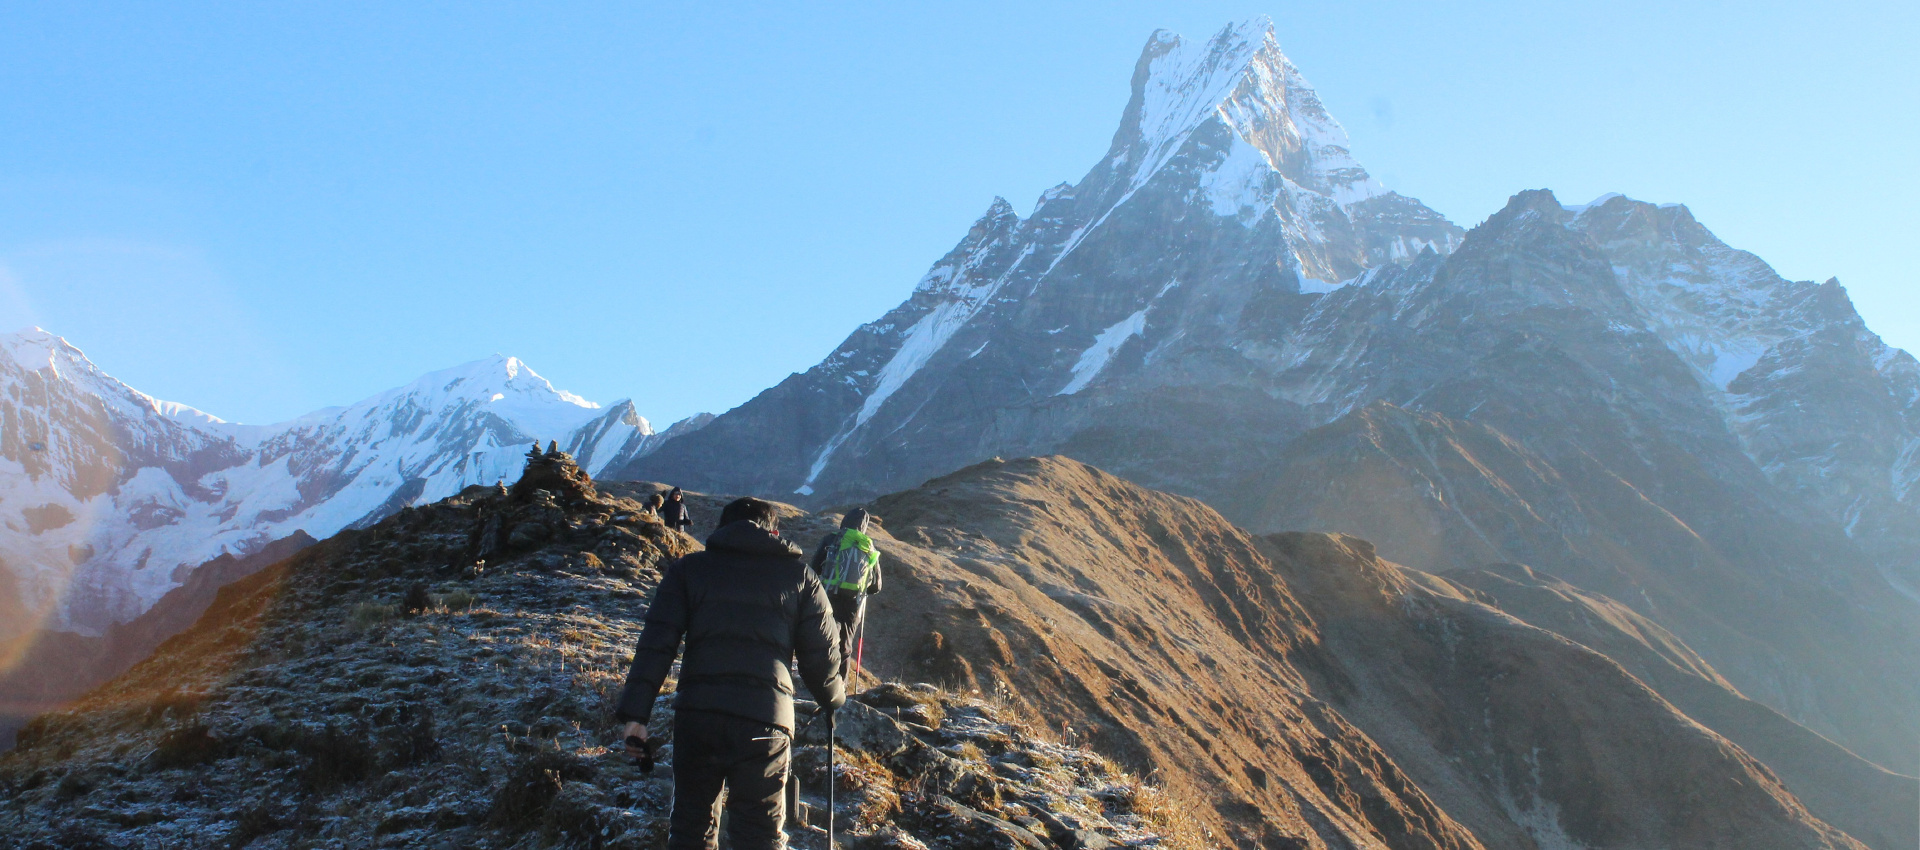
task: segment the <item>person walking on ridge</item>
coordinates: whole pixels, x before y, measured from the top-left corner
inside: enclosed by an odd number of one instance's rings
[[[668,528],[691,534],[692,521],[687,507],[684,501],[681,488],[675,487],[670,490],[665,501],[659,509],[659,515]]]
[[[773,504],[744,497],[727,505],[705,548],[668,566],[655,592],[615,714],[624,723],[629,755],[643,758],[653,706],[684,638],[685,645],[673,717],[674,791],[667,846],[671,850],[714,850],[721,793],[727,789],[728,837],[734,850],[775,850],[785,846],[784,821],[794,719],[790,665],[797,657],[800,677],[824,711],[831,712],[845,703],[838,634],[825,588],[805,564],[802,549],[778,536]]]
[[[882,584],[878,549],[866,531],[870,520],[869,511],[855,508],[844,516],[839,529],[829,533],[819,544],[810,563],[811,569],[820,576],[827,589],[834,616],[840,627],[842,667],[843,676],[851,680],[852,669],[859,655],[856,637],[863,623],[866,597],[881,592]]]

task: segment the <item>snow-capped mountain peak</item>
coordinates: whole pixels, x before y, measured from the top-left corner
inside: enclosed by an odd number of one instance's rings
[[[353,404],[270,425],[231,424],[182,404],[156,400],[110,377],[59,336],[34,328],[0,337],[0,419],[9,425],[0,436],[0,591],[15,589],[27,609],[51,616],[58,627],[87,633],[138,614],[186,577],[184,571],[226,553],[243,554],[300,530],[319,538],[415,504],[512,477],[531,443],[557,442],[592,473],[628,462],[665,441],[627,400],[607,408],[556,387],[517,358],[497,355],[435,372]],[[685,434],[706,420],[675,426]]]
[[[42,372],[61,380],[86,387],[105,402],[126,414],[137,416],[151,414],[193,425],[221,425],[224,420],[184,404],[160,400],[126,386],[100,370],[82,351],[63,338],[36,326],[31,326],[0,336],[0,347],[19,368],[27,372]]]
[[[64,348],[71,348],[65,341],[36,326],[30,326],[0,337],[0,347],[23,369],[35,370],[56,368],[57,352]]]
[[[1133,69],[1130,99],[1106,155],[1079,182],[1048,188],[1025,220],[999,197],[895,310],[857,330],[819,366],[773,389],[626,475],[676,481],[726,481],[725,491],[793,493],[817,499],[874,487],[870,470],[905,479],[951,467],[939,452],[921,452],[902,466],[853,462],[952,422],[968,422],[987,398],[1029,404],[1037,412],[984,430],[1043,431],[1081,415],[1075,408],[1108,404],[1105,390],[1124,385],[1181,386],[1271,342],[1262,311],[1281,311],[1284,298],[1328,291],[1373,269],[1452,250],[1463,232],[1432,209],[1379,187],[1348,153],[1346,135],[1278,45],[1271,20],[1261,17],[1229,26],[1202,43],[1162,31],[1150,37]],[[755,454],[753,470],[733,470],[734,463],[760,449],[705,453],[701,447],[734,439],[758,445],[768,433],[790,434],[775,459]],[[965,454],[983,431],[934,438],[941,449]]]
[[[427,374],[405,385],[377,395],[347,408],[341,418],[349,420],[375,411],[404,407],[427,411],[447,411],[461,407],[495,416],[532,438],[557,441],[601,413],[600,405],[558,388],[514,356],[497,355]]]
[[[1116,163],[1131,169],[1130,187],[1138,189],[1183,148],[1195,131],[1211,119],[1222,122],[1257,155],[1254,165],[1277,171],[1302,189],[1324,195],[1345,206],[1388,193],[1353,159],[1346,130],[1327,113],[1316,92],[1279,47],[1272,20],[1262,15],[1226,27],[1202,45],[1163,30],[1154,33],[1136,69],[1131,100],[1114,143]]]

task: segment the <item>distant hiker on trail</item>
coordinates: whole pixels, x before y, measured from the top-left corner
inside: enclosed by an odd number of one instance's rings
[[[643,510],[649,515],[659,517],[661,513],[661,509],[665,501],[663,496],[657,492],[648,497],[644,504]]]
[[[683,500],[682,488],[674,487],[669,492],[659,511],[659,515],[668,528],[682,531],[691,534],[692,521],[686,505]]]
[[[830,712],[845,703],[837,634],[825,588],[805,564],[802,550],[777,535],[777,516],[771,502],[742,497],[727,505],[705,549],[670,564],[655,591],[615,715],[625,725],[629,754],[642,759],[654,703],[684,637],[686,648],[680,671],[673,725],[674,794],[667,847],[671,850],[710,850],[716,846],[720,793],[725,786],[729,839],[734,850],[770,850],[784,846],[785,786],[788,780],[794,714],[789,664],[797,657],[800,676],[817,701]]]
[[[865,596],[880,593],[882,585],[878,549],[866,532],[870,515],[865,509],[854,509],[844,517],[838,530],[831,532],[822,540],[813,557],[810,566],[827,588],[835,619],[840,625],[843,675],[850,678],[853,665],[859,656],[860,648],[855,642],[864,617]]]

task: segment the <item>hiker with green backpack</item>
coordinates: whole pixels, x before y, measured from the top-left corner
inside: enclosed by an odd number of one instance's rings
[[[840,625],[843,677],[849,677],[861,654],[863,637],[857,638],[863,622],[866,596],[879,593],[882,586],[878,549],[866,531],[871,516],[865,509],[855,509],[846,514],[837,530],[830,533],[822,540],[811,561],[811,567],[820,577],[827,591],[834,618]]]

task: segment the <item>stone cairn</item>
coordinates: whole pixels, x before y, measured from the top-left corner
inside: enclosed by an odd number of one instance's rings
[[[591,498],[596,492],[591,479],[578,465],[570,454],[559,449],[556,441],[550,441],[548,448],[542,453],[536,441],[526,455],[527,461],[521,477],[510,489],[511,499],[517,503],[531,499],[535,491],[542,490],[549,491],[557,501],[566,502]]]
[[[560,450],[555,441],[543,452],[535,442],[526,455],[527,461],[520,479],[510,487],[498,486],[492,499],[477,504],[478,513],[466,552],[459,559],[461,567],[475,575],[484,569],[486,561],[539,545],[565,524],[564,505],[585,502],[597,495],[592,480],[578,465],[570,454]]]

